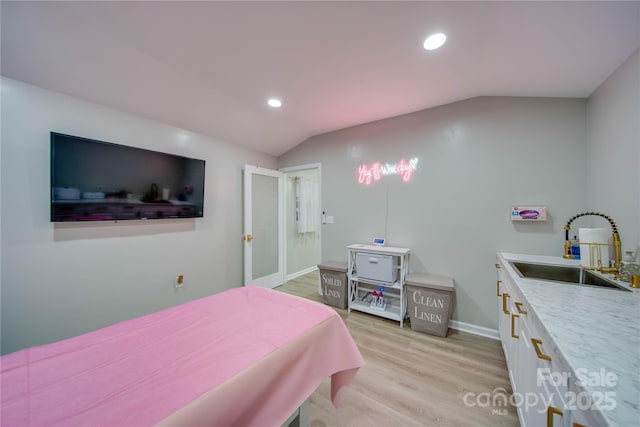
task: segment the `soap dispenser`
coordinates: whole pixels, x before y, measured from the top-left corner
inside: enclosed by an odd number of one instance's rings
[[[573,255],[574,259],[581,259],[580,252],[580,245],[576,235],[574,235],[574,237],[571,241],[571,254]]]
[[[638,264],[634,258],[634,254],[633,251],[626,251],[621,264],[620,276],[620,280],[630,283],[632,282],[632,276],[640,276],[640,264]]]

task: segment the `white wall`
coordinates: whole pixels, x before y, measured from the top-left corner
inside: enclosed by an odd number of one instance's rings
[[[640,246],[640,50],[636,50],[590,97],[588,103],[588,179],[587,199],[589,209],[607,213],[615,220],[618,225],[624,251],[636,251]]]
[[[322,260],[345,260],[347,244],[369,242],[374,237],[387,237],[389,246],[411,247],[410,269],[455,278],[457,300],[453,318],[462,322],[495,329],[497,325],[495,255],[498,250],[533,254],[562,255],[564,238],[563,225],[569,217],[586,208],[585,182],[586,146],[586,101],[581,99],[504,98],[482,97],[313,137],[279,158],[279,167],[318,162],[322,164],[322,209],[335,217],[335,224],[323,225]],[[388,176],[369,186],[358,185],[357,167],[361,164],[393,162],[414,157],[420,160],[412,182],[404,183],[396,176]],[[519,204],[539,204],[548,206],[550,218],[546,223],[514,224],[509,219],[509,207]]]
[[[1,229],[2,233],[1,272],[1,350],[3,354],[28,346],[51,342],[221,291],[242,285],[242,165],[247,163],[274,169],[277,163],[273,157],[108,108],[45,90],[2,77],[1,84]],[[54,224],[49,221],[49,135],[52,131],[146,148],[207,160],[204,219],[133,221],[126,222]],[[173,285],[177,274],[185,274],[186,286],[176,291]]]
[[[244,162],[275,169],[276,161],[272,157],[118,111],[1,78],[1,264],[2,354],[28,346],[54,341],[242,284],[242,231],[241,170]],[[452,276],[457,286],[456,320],[496,328],[494,252],[505,251],[561,255],[564,224],[569,217],[586,209],[604,211],[618,221],[625,250],[640,244],[640,123],[639,54],[637,50],[587,101],[562,99],[478,98],[315,137],[279,158],[278,167],[322,162],[323,209],[336,218],[336,224],[323,225],[322,260],[344,259],[346,244],[370,241],[372,236],[386,235],[390,245],[412,247],[411,270]],[[55,131],[206,159],[207,163],[205,218],[192,220],[77,224],[49,223],[49,131]],[[374,161],[391,162],[415,156],[421,159],[413,181],[407,185],[390,176],[367,188],[357,184],[356,166]],[[549,206],[551,220],[543,224],[512,224],[506,212],[511,204],[537,203]],[[188,283],[180,292],[172,288],[175,275],[184,274]]]

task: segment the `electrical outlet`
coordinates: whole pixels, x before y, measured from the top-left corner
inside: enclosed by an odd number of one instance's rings
[[[178,288],[180,288],[184,286],[185,282],[184,274],[183,276],[182,274],[176,277],[175,287]]]

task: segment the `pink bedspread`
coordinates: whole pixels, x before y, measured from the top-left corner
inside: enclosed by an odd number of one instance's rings
[[[221,426],[278,426],[308,397],[327,376],[332,376],[332,400],[337,407],[344,389],[364,362],[341,318],[329,307],[275,291],[245,286],[66,340],[15,352],[1,358],[1,421],[3,426],[110,426],[191,424]]]

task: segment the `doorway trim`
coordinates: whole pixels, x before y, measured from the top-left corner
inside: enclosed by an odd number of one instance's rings
[[[286,175],[292,172],[306,170],[317,169],[318,179],[318,206],[322,208],[322,186],[321,163],[312,163],[308,164],[300,165],[290,167],[280,168],[278,170]],[[284,268],[285,280],[287,281],[313,271],[317,270],[317,267],[308,269],[289,275],[287,273],[287,269],[288,249],[287,240],[285,237],[284,242]],[[318,255],[317,264],[321,264],[322,252],[322,224],[320,221],[318,232]],[[286,207],[288,203],[286,191],[284,191],[284,206]],[[287,221],[287,215],[284,215],[285,229],[287,229],[289,225]]]

